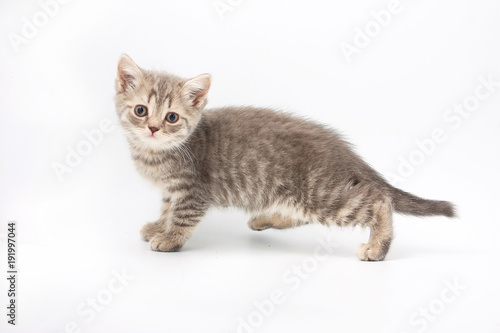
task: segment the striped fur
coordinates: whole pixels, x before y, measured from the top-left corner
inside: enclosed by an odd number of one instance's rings
[[[252,214],[248,226],[255,231],[270,228],[283,229],[316,222],[327,226],[361,226],[371,228],[370,239],[357,250],[358,257],[363,260],[383,260],[390,246],[392,238],[392,214],[394,210],[405,214],[454,216],[453,206],[447,202],[426,200],[394,188],[352,151],[349,145],[334,131],[318,124],[268,109],[248,107],[232,107],[204,110],[211,77],[205,74],[186,81],[168,73],[148,71],[140,68],[126,55],[119,61],[116,85],[116,109],[130,146],[133,160],[139,172],[163,191],[163,212],[158,221],[145,225],[141,231],[142,238],[150,242],[151,248],[158,251],[178,251],[190,236],[209,207],[238,207]],[[134,112],[135,105],[147,106],[149,114],[145,117],[137,117]],[[164,120],[169,111],[179,114],[179,121],[173,124]],[[159,128],[158,132],[152,132],[151,127]]]

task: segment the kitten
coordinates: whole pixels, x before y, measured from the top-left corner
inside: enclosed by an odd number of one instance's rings
[[[178,251],[190,237],[199,222],[210,207],[238,207],[252,214],[248,224],[251,229],[260,231],[268,228],[283,229],[314,223],[326,225],[370,227],[369,243],[360,245],[356,255],[362,260],[371,261],[384,260],[393,238],[392,212],[421,216],[438,215],[455,217],[454,206],[448,202],[423,199],[391,186],[367,164],[333,131],[321,125],[268,109],[249,107],[232,107],[204,110],[211,81],[210,75],[204,74],[188,80],[167,73],[145,70],[137,66],[130,57],[123,55],[119,61],[116,82],[116,109],[127,138],[135,165],[141,174],[163,190],[163,211],[158,221],[145,225],[140,232],[144,240],[149,241],[152,249],[158,251]]]

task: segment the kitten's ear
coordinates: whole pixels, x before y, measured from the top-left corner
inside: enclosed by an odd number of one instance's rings
[[[204,107],[207,101],[206,99],[208,91],[210,87],[211,81],[211,76],[208,74],[202,74],[185,82],[182,88],[182,94],[186,101],[188,101],[192,106],[196,108],[200,108]]]
[[[115,87],[117,92],[122,92],[134,90],[138,85],[143,75],[141,70],[129,56],[123,54],[120,59],[118,65],[116,82]]]

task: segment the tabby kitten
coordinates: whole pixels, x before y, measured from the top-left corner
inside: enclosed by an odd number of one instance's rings
[[[248,224],[251,229],[260,231],[268,228],[283,229],[314,223],[326,225],[351,226],[359,225],[370,228],[369,242],[358,247],[357,255],[361,260],[372,261],[384,260],[393,238],[392,212],[422,216],[437,215],[454,216],[454,209],[451,203],[423,199],[393,187],[351,150],[350,146],[333,131],[315,123],[267,109],[251,107],[232,107],[204,110],[211,81],[210,75],[204,74],[191,79],[183,79],[167,73],[145,70],[137,66],[130,57],[123,55],[119,61],[116,82],[116,109],[127,138],[135,165],[140,173],[163,190],[163,207],[161,217],[155,222],[147,224],[140,230],[144,240],[149,241],[152,249],[158,251],[178,251],[190,237],[199,222],[210,207],[238,207],[252,214]]]

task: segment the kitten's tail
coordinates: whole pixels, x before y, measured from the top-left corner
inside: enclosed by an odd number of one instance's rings
[[[456,217],[456,211],[454,206],[452,203],[445,201],[428,200],[416,196],[394,187],[390,186],[389,188],[389,192],[392,198],[394,208],[396,212],[403,214],[422,216],[444,215],[451,218]]]

